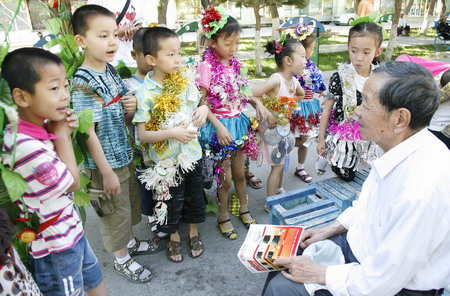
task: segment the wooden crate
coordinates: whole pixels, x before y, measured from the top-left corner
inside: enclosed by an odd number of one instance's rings
[[[270,208],[269,215],[269,223],[277,225],[298,225],[307,228],[322,226],[332,223],[359,195],[364,181],[367,177],[368,171],[357,172],[354,180],[350,182],[346,182],[336,177],[314,183],[309,186],[277,195],[271,196],[267,198],[267,203]]]

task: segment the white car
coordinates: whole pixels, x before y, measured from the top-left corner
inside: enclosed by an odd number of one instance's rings
[[[350,25],[351,22],[355,20],[355,13],[353,12],[346,12],[344,13],[338,14],[333,16],[332,21],[335,25],[339,25],[343,24],[346,25]]]

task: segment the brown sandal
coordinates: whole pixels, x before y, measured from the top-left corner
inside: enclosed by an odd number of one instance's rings
[[[191,238],[189,238],[189,242],[188,243],[189,247],[189,251],[188,253],[191,258],[196,258],[202,255],[204,251],[203,242],[202,242],[200,234],[198,234],[198,235]],[[201,251],[201,253],[199,255],[195,256],[193,256],[192,251],[197,251],[195,252]]]
[[[181,242],[178,242],[170,240],[169,241],[167,244],[167,256],[168,260],[175,263],[179,263],[183,261],[182,251],[181,246]],[[171,257],[181,255],[181,260],[175,260]]]

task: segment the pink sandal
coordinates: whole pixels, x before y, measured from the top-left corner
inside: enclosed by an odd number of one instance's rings
[[[307,173],[306,172],[305,169],[296,169],[294,175],[296,176],[306,183],[311,183],[312,179],[312,177]],[[304,174],[301,174],[301,172],[305,172]]]

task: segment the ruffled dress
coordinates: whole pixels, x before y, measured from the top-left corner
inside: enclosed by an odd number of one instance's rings
[[[243,149],[245,154],[255,161],[259,153],[255,134],[252,128],[252,123],[248,117],[242,112],[247,103],[248,97],[251,93],[247,86],[248,82],[247,78],[241,76],[240,67],[240,62],[234,57],[229,60],[230,66],[223,65],[218,59],[213,48],[209,47],[205,52],[204,59],[197,68],[199,76],[198,80],[198,84],[206,89],[208,93],[206,102],[211,111],[230,133],[233,139],[233,143],[228,146],[222,146],[218,144],[217,131],[213,124],[209,120],[200,130],[200,143],[207,153],[217,161],[223,159],[232,154],[238,149]]]
[[[324,155],[329,164],[338,168],[344,168],[356,170],[366,167],[377,158],[376,153],[376,149],[377,145],[371,141],[362,141],[360,134],[359,125],[357,118],[354,114],[356,107],[361,104],[361,91],[367,78],[359,75],[351,64],[340,64],[338,67],[338,72],[334,73],[330,79],[329,91],[333,96],[335,100],[335,105],[332,110],[330,116],[326,139],[325,138],[327,149]]]
[[[320,101],[316,98],[314,98],[314,93],[325,91],[326,89],[322,72],[309,58],[308,60],[302,76],[298,77],[299,82],[305,91],[305,97],[298,102],[298,107],[294,112],[290,120],[291,130],[294,134],[296,138],[303,135],[312,136],[316,136],[319,130],[321,111]]]
[[[290,129],[290,125],[282,126],[277,124],[276,128],[269,130],[267,126],[263,125],[260,130],[261,134],[261,143],[260,147],[263,160],[262,163],[269,165],[284,165],[287,169],[289,166],[289,153],[293,150],[295,143],[295,138]],[[295,77],[292,77],[292,82],[295,87],[291,93],[286,86],[283,76],[279,73],[275,73],[271,75],[278,77],[280,82],[279,90],[277,94],[277,98],[282,97],[296,97],[297,87],[301,87],[300,86]],[[277,112],[269,109],[277,119]]]

